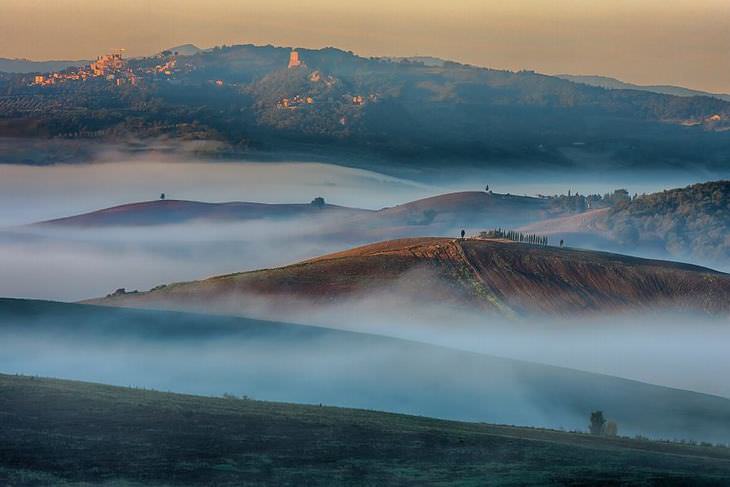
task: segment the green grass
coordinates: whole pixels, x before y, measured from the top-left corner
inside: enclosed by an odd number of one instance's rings
[[[672,444],[622,438],[611,439],[547,430],[456,422],[362,410],[192,396],[78,382],[0,375],[0,485],[102,484],[107,485],[373,485],[545,485],[625,485],[726,485],[730,480],[730,449]]]

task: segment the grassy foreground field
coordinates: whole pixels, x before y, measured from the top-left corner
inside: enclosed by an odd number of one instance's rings
[[[456,422],[369,411],[244,400],[192,396],[69,381],[0,375],[0,485],[60,485],[78,483],[114,485],[381,485],[385,484],[414,485],[554,485],[727,485],[730,481],[730,449],[672,444],[618,438],[612,439],[546,430]]]

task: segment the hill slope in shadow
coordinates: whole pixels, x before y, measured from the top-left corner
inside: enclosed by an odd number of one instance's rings
[[[118,482],[157,486],[171,481],[188,485],[239,485],[243,482],[272,485],[432,484],[445,485],[481,484],[485,478],[501,484],[539,485],[550,484],[688,484],[719,485],[730,480],[730,454],[726,448],[670,444],[620,438],[607,438],[545,430],[455,422],[361,410],[182,395],[78,382],[0,375],[0,405],[2,412],[0,478],[14,485]]]

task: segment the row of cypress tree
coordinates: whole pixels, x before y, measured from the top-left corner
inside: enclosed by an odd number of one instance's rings
[[[525,233],[498,228],[487,232],[481,232],[479,236],[486,238],[501,238],[511,240],[517,242],[528,243],[536,245],[545,246],[549,246],[549,241],[547,236],[534,234],[525,234]]]

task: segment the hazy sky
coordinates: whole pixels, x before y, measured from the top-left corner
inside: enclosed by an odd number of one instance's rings
[[[187,42],[203,47],[225,44],[249,43],[307,47],[337,46],[365,55],[432,55],[490,67],[535,70],[548,73],[599,74],[615,76],[630,82],[676,84],[705,90],[730,92],[730,0],[309,0],[0,0],[0,57],[59,58],[90,58],[115,48],[126,48],[129,55],[142,55]]]

